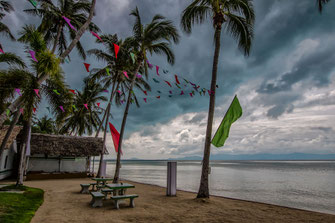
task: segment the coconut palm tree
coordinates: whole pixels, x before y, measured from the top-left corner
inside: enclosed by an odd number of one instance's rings
[[[317,3],[320,14],[321,13],[323,9],[323,6],[331,0],[317,0]]]
[[[64,60],[70,53],[76,45],[85,31],[87,30],[92,20],[94,13],[95,6],[96,2],[96,0],[92,0],[91,6],[90,10],[89,15],[86,21],[80,28],[77,32],[74,39],[72,41],[63,53],[60,55],[59,60],[63,62]],[[24,98],[20,97],[14,100],[7,108],[10,112],[13,112],[19,108],[23,102],[23,99]],[[44,82],[54,74],[50,73],[43,73],[45,74],[38,78],[38,84],[42,84]],[[6,119],[6,113],[5,111],[1,113],[0,118],[0,127],[2,127]]]
[[[254,12],[252,2],[251,0],[195,0],[182,12],[181,25],[182,29],[187,33],[191,33],[193,25],[197,23],[203,23],[208,17],[212,19],[213,26],[215,31],[214,35],[215,47],[213,62],[211,85],[211,90],[209,108],[205,144],[203,161],[202,166],[202,172],[200,185],[197,197],[200,198],[209,197],[208,180],[210,150],[211,138],[215,104],[215,94],[218,63],[220,50],[221,34],[222,26],[225,26],[227,32],[233,36],[238,42],[239,48],[243,51],[245,55],[249,55],[249,54],[253,37]]]
[[[97,103],[107,101],[106,97],[101,95],[104,89],[99,83],[93,82],[87,77],[84,81],[84,86],[82,91],[77,91],[77,93],[74,97],[74,101],[70,104],[76,105],[73,108],[71,113],[65,118],[64,125],[61,127],[60,132],[62,134],[66,133],[72,135],[72,134],[79,135],[87,134],[90,135],[94,132],[92,131],[97,129],[101,122],[99,116],[102,112],[102,109],[97,106]],[[57,121],[59,124],[59,120],[64,119],[58,117]],[[87,108],[83,105],[87,103]]]
[[[18,66],[22,68],[26,68],[26,66],[22,59],[18,56],[12,53],[7,53],[3,54],[0,54],[0,63],[6,63],[10,66]]]
[[[35,133],[52,134],[57,134],[57,130],[55,121],[51,118],[47,118],[49,117],[46,115],[44,115],[41,119],[37,118],[34,120],[33,121],[32,132]]]
[[[67,40],[65,30],[67,26],[70,35],[70,39],[73,40],[76,35],[76,31],[71,28],[66,22],[63,17],[64,16],[71,20],[71,24],[78,30],[87,20],[89,12],[90,12],[91,4],[89,1],[85,0],[73,1],[75,0],[58,0],[56,6],[52,1],[48,0],[40,0],[42,6],[38,9],[29,9],[24,11],[30,14],[35,15],[42,17],[42,21],[38,29],[45,34],[45,38],[48,43],[53,43],[52,52],[55,52],[58,45],[58,50],[59,54],[63,53],[67,47]],[[82,46],[80,41],[77,41],[76,47],[80,55],[84,59],[86,59],[86,55],[85,51]],[[89,31],[98,32],[100,31],[98,27],[92,22],[89,25]]]
[[[12,34],[9,28],[3,23],[1,21],[4,17],[6,15],[5,12],[10,13],[8,12],[14,11],[14,9],[12,5],[7,1],[0,0],[0,33],[2,33],[8,36],[11,40],[15,40],[15,38]]]
[[[176,28],[171,21],[167,20],[163,16],[158,14],[154,16],[152,20],[149,24],[143,25],[137,6],[136,9],[132,11],[130,15],[135,16],[135,23],[133,27],[133,37],[129,40],[133,47],[133,51],[136,56],[136,69],[134,73],[130,75],[131,81],[129,88],[127,101],[125,109],[121,126],[119,144],[116,166],[113,182],[115,183],[119,181],[120,162],[122,146],[122,142],[129,108],[132,96],[133,89],[136,79],[136,75],[140,70],[143,64],[144,66],[144,74],[147,78],[148,74],[147,69],[148,66],[146,62],[148,53],[153,54],[161,54],[166,55],[168,63],[173,64],[174,62],[174,55],[169,45],[172,41],[177,44],[179,40],[179,35]]]

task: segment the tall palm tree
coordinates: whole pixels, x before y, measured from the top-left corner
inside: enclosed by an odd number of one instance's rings
[[[77,32],[74,39],[72,41],[63,53],[60,55],[59,60],[63,62],[64,60],[70,53],[77,44],[81,37],[88,28],[91,22],[94,15],[94,11],[96,3],[96,0],[92,0],[91,6],[90,10],[89,15],[86,21],[80,28]],[[10,112],[13,112],[19,108],[23,102],[23,97],[19,97],[12,102],[11,103],[7,108]],[[43,73],[45,74],[38,78],[38,84],[42,84],[44,82],[54,74],[50,73]],[[5,111],[1,113],[0,118],[0,127],[2,127],[6,119],[6,113]]]
[[[7,1],[0,0],[0,33],[2,33],[8,36],[11,40],[15,40],[15,38],[12,34],[8,26],[1,22],[1,21],[4,17],[6,15],[5,12],[10,13],[8,12],[14,11],[14,9],[12,5]]]
[[[125,98],[125,94],[116,94],[117,90],[121,90],[121,92],[126,92],[129,87],[130,82],[123,73],[123,71],[128,71],[132,72],[136,69],[135,65],[131,59],[130,54],[131,47],[132,47],[130,38],[125,39],[125,41],[119,40],[118,39],[117,35],[102,35],[101,38],[106,48],[106,51],[98,49],[93,49],[88,51],[89,55],[94,55],[97,59],[106,63],[108,63],[106,67],[95,72],[92,69],[93,74],[90,78],[94,81],[100,80],[105,86],[105,88],[109,88],[112,84],[112,90],[110,96],[109,102],[106,109],[102,120],[101,125],[96,133],[96,137],[97,137],[102,126],[105,118],[106,118],[104,131],[103,144],[104,147],[101,154],[100,159],[98,174],[98,176],[101,176],[101,170],[105,147],[106,136],[106,132],[108,128],[108,122],[111,106],[113,99],[115,100],[115,104],[119,107],[121,98],[124,100]],[[151,89],[147,82],[141,78],[136,80],[135,87],[143,91],[145,90],[150,91]],[[118,55],[117,60],[114,54],[114,42],[122,49]],[[133,98],[137,106],[140,107],[138,102],[135,94],[134,93]],[[109,69],[109,73],[108,75],[106,69]],[[101,43],[101,40],[96,42]]]
[[[65,133],[72,135],[72,134],[79,135],[87,134],[90,135],[97,129],[101,121],[99,116],[103,110],[97,106],[98,102],[108,101],[106,97],[101,95],[104,89],[99,83],[92,82],[88,77],[84,81],[84,86],[82,91],[77,91],[77,93],[74,97],[74,101],[72,103],[75,107],[69,115],[65,117],[64,124],[60,130],[61,135]],[[58,116],[57,120],[58,124],[64,117],[59,118]],[[87,108],[83,105],[87,103]]]
[[[321,13],[323,9],[323,6],[331,0],[317,0],[317,3],[320,14]]]
[[[58,50],[59,54],[63,53],[67,47],[67,40],[65,32],[65,28],[68,27],[68,31],[70,35],[70,39],[73,40],[76,35],[76,31],[71,28],[66,22],[63,17],[64,16],[71,20],[71,24],[78,30],[87,20],[89,12],[90,12],[91,4],[88,0],[81,0],[77,1],[71,0],[57,0],[57,6],[52,1],[48,0],[40,0],[42,6],[38,9],[29,9],[24,11],[30,14],[35,15],[42,17],[42,21],[38,29],[45,34],[45,38],[48,43],[53,43],[52,52],[55,52],[58,45]],[[80,41],[77,41],[76,47],[80,55],[84,59],[86,59],[86,55],[85,51],[82,46]],[[98,32],[100,31],[98,27],[92,22],[89,25],[89,31]]]
[[[215,48],[213,63],[211,85],[211,90],[209,108],[207,125],[203,160],[202,165],[202,172],[200,185],[197,197],[200,198],[204,198],[209,197],[208,178],[209,162],[212,128],[215,105],[215,92],[216,88],[217,72],[220,49],[221,34],[222,26],[225,25],[226,31],[234,37],[238,42],[239,48],[243,51],[245,55],[249,55],[249,54],[253,37],[254,12],[252,2],[252,0],[195,0],[182,12],[181,27],[187,33],[191,33],[192,27],[195,23],[203,23],[208,17],[212,18],[212,22],[215,30],[214,36]]]
[[[51,134],[57,134],[57,132],[55,122],[52,118],[48,118],[47,114],[46,116],[45,114],[42,118],[38,118],[34,120],[33,121],[32,132],[36,133]]]
[[[132,92],[135,82],[137,74],[144,63],[144,74],[147,78],[148,74],[147,69],[148,66],[146,62],[147,57],[147,53],[154,54],[162,54],[166,55],[168,63],[173,64],[174,62],[174,55],[169,45],[172,41],[177,44],[179,40],[179,35],[176,28],[171,21],[167,20],[163,16],[158,14],[154,16],[152,20],[149,24],[143,25],[141,19],[137,6],[136,9],[132,11],[130,15],[134,16],[136,20],[133,29],[133,37],[129,40],[133,47],[133,51],[136,56],[136,69],[134,73],[130,75],[131,81],[129,88],[127,101],[125,109],[121,126],[119,144],[117,159],[114,177],[113,182],[119,182],[120,163],[123,137],[130,104],[132,96]]]
[[[7,53],[3,54],[0,54],[0,63],[6,63],[11,66],[18,66],[22,68],[26,68],[26,66],[22,59],[18,56],[12,53]]]

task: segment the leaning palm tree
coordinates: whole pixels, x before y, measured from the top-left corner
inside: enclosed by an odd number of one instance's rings
[[[133,71],[136,69],[135,65],[130,57],[130,51],[131,47],[130,42],[128,37],[125,41],[118,40],[117,35],[102,35],[101,38],[103,40],[102,44],[104,44],[106,50],[96,49],[89,50],[88,53],[95,56],[98,60],[107,63],[107,66],[104,68],[96,71],[96,69],[92,70],[93,73],[90,77],[92,81],[99,81],[103,83],[106,89],[112,86],[109,102],[106,109],[101,123],[96,133],[96,137],[98,136],[101,128],[106,117],[104,132],[103,143],[104,147],[101,154],[100,159],[98,174],[98,176],[101,176],[101,170],[104,153],[105,149],[106,133],[107,132],[109,116],[112,102],[114,100],[116,105],[120,106],[122,101],[126,98],[124,93],[118,94],[115,93],[119,90],[122,92],[126,92],[129,86],[130,80],[125,77],[123,71]],[[136,80],[135,87],[143,91],[145,90],[150,91],[151,89],[147,82],[141,78]],[[114,52],[115,52],[114,47],[115,42],[123,50],[118,54],[118,58],[115,57]],[[137,100],[136,95],[134,95],[134,101],[139,108],[139,104]],[[100,43],[102,41],[96,41]]]
[[[61,135],[66,133],[70,135],[81,135],[85,134],[92,135],[93,131],[97,129],[101,122],[99,116],[103,110],[97,106],[97,103],[107,101],[107,98],[101,95],[104,89],[99,83],[95,83],[86,78],[84,81],[84,86],[82,91],[77,91],[77,92],[72,103],[74,106],[71,113],[65,118],[64,124],[60,130]],[[60,120],[64,119],[64,117],[57,117],[57,122],[60,123]],[[87,106],[86,108],[85,103]]]
[[[42,17],[42,21],[38,29],[45,34],[45,38],[47,42],[52,44],[52,52],[55,52],[58,45],[58,51],[61,55],[67,47],[67,40],[65,31],[67,26],[70,35],[70,39],[73,40],[76,35],[76,31],[71,28],[66,22],[63,17],[64,16],[71,20],[71,24],[75,29],[79,29],[83,25],[87,19],[91,7],[91,3],[86,0],[73,1],[75,0],[57,0],[58,4],[56,6],[51,0],[40,0],[42,6],[38,9],[29,9],[24,11],[30,14],[35,15]],[[80,55],[84,59],[86,59],[86,55],[85,51],[82,46],[80,41],[77,41],[76,47]],[[99,28],[95,24],[91,22],[89,26],[89,31],[98,32]]]
[[[321,13],[323,9],[323,6],[331,0],[317,0],[317,3],[320,14]]]
[[[134,16],[136,20],[133,29],[133,37],[130,41],[133,47],[133,51],[136,56],[136,69],[134,73],[130,75],[131,81],[129,88],[127,101],[125,109],[121,126],[118,151],[115,172],[113,182],[119,182],[120,163],[122,147],[122,142],[129,108],[132,97],[133,88],[135,83],[136,75],[140,70],[144,64],[144,74],[147,78],[148,74],[147,69],[148,66],[146,62],[147,57],[147,53],[154,54],[165,54],[167,58],[168,63],[173,64],[174,62],[174,55],[169,45],[172,41],[177,44],[179,40],[179,35],[176,28],[171,21],[167,20],[163,16],[156,14],[150,23],[143,26],[140,15],[137,6],[136,9],[132,11],[130,15]]]
[[[249,55],[249,54],[253,37],[254,12],[252,2],[251,0],[194,0],[182,13],[181,25],[183,30],[187,33],[191,33],[192,27],[195,23],[203,23],[208,17],[212,18],[213,26],[215,30],[214,36],[215,48],[213,62],[210,99],[205,143],[204,154],[202,165],[202,172],[200,185],[197,197],[200,198],[209,197],[208,179],[209,163],[212,128],[215,105],[215,94],[217,75],[218,62],[219,58],[222,25],[226,27],[227,32],[233,36],[238,42],[239,48],[243,51],[245,55]]]
[[[18,66],[22,68],[26,68],[26,66],[22,59],[18,56],[12,53],[7,53],[3,54],[0,54],[0,63],[6,63],[10,66]]]
[[[0,33],[2,33],[8,36],[11,40],[15,40],[15,38],[12,34],[8,26],[1,22],[1,21],[4,17],[6,15],[5,12],[10,13],[8,12],[14,11],[14,9],[12,5],[7,1],[0,0]]]

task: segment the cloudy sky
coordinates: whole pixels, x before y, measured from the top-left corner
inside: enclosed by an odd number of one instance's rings
[[[250,56],[246,57],[238,50],[236,42],[223,31],[218,73],[218,84],[213,132],[218,127],[233,97],[236,93],[243,109],[243,116],[232,126],[229,138],[223,148],[212,147],[212,154],[292,153],[297,152],[322,154],[327,153],[335,153],[335,75],[335,22],[335,2],[329,2],[322,15],[319,14],[314,0],[301,0],[297,1],[283,0],[254,0],[256,19],[254,30],[255,35]],[[170,89],[166,84],[156,84],[150,79],[157,76],[152,69],[149,81],[152,87],[147,103],[141,100],[141,108],[131,107],[126,129],[126,135],[123,148],[125,158],[158,159],[202,155],[206,125],[209,97],[197,95],[192,98],[188,95],[179,96],[180,89],[173,87],[174,94],[171,98],[167,96]],[[202,25],[196,25],[191,35],[187,35],[181,32],[181,43],[172,47],[176,56],[176,64],[169,66],[164,57],[154,55],[150,58],[150,62],[168,70],[168,74],[160,73],[165,80],[173,81],[173,74],[177,74],[208,89],[210,85],[211,67],[214,50],[212,25],[209,20]],[[103,33],[117,34],[122,38],[131,35],[134,19],[128,15],[137,4],[144,23],[149,22],[154,15],[158,13],[173,21],[180,31],[180,14],[191,0],[98,0],[94,21],[101,29]],[[16,35],[24,23],[39,25],[40,19],[23,13],[23,9],[32,8],[28,1],[12,0],[16,11],[5,17],[4,21]],[[80,89],[82,85],[82,79],[88,75],[79,56],[74,49],[71,54],[72,62],[63,66],[68,84],[73,88]],[[14,52],[25,57],[20,45],[0,37],[4,50]],[[111,111],[114,117],[111,121],[119,131],[124,107],[114,108]],[[86,32],[82,39],[83,46],[87,50],[97,47],[94,37]],[[107,143],[111,158],[115,157],[112,139],[108,136]],[[85,62],[90,63],[92,67],[103,67],[92,57],[88,57]],[[162,91],[162,99],[156,99],[158,89]],[[46,109],[40,108],[39,115],[47,114]],[[145,94],[138,93],[139,97]]]

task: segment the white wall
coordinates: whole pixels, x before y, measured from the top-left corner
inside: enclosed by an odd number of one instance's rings
[[[16,146],[16,141],[14,141],[14,143],[9,147],[11,148],[7,149],[4,150],[2,156],[1,154],[0,167],[0,180],[10,176],[12,174],[13,170],[13,161],[15,156]],[[5,166],[5,162],[7,156],[7,160],[6,169]]]
[[[42,155],[37,156],[33,155],[35,156],[30,157],[29,162],[28,171],[45,172],[50,173],[55,172],[59,172],[59,159],[56,157],[48,157],[48,159],[47,159]],[[60,168],[60,172],[67,172],[71,173],[82,172],[86,172],[86,158],[63,158],[61,159]]]

